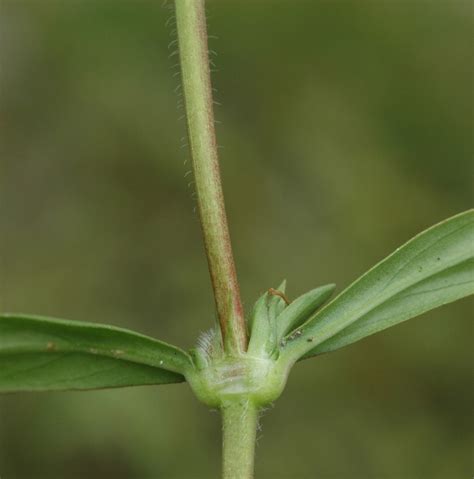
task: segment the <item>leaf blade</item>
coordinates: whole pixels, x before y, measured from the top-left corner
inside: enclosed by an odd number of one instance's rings
[[[365,337],[378,332],[435,308],[464,297],[473,293],[472,281],[462,278],[464,269],[468,270],[469,275],[472,271],[473,265],[466,262],[456,266],[456,275],[450,275],[450,281],[456,280],[457,275],[460,281],[451,285],[438,290],[433,283],[439,280],[439,276],[423,284],[417,285],[417,288],[412,288],[403,295],[397,295],[382,308],[378,308],[364,318],[365,325],[362,329],[359,324],[352,324],[339,333],[321,344],[309,352],[306,357],[333,351],[340,348],[353,343]],[[403,303],[403,299],[409,295],[417,295],[423,293],[423,300],[414,308],[408,311]],[[420,287],[432,286],[431,291],[415,291]],[[447,294],[439,295],[440,290]]]
[[[335,284],[328,284],[311,290],[294,300],[280,315],[277,322],[279,340],[289,332],[301,325],[304,322],[322,305],[330,298],[335,288]]]
[[[54,319],[37,316],[4,314],[0,316],[0,392],[36,390],[91,389],[146,384],[165,384],[184,381],[184,374],[187,369],[193,367],[190,357],[180,349],[162,342],[128,330],[99,324]],[[44,369],[35,370],[36,366],[42,364]]]
[[[58,391],[72,390],[76,391],[148,385],[153,385],[179,383],[185,380],[182,375],[161,369],[135,363],[97,356],[91,361],[90,356],[78,353],[26,353],[17,355],[0,356],[0,393],[27,392]],[[71,373],[80,370],[81,374]]]
[[[441,305],[474,293],[473,243],[474,239],[474,210],[469,210],[446,220],[417,235],[354,282],[325,307],[299,328],[300,333],[287,343],[285,354],[293,360],[337,349],[369,335]],[[429,290],[436,283],[440,289],[435,293]]]

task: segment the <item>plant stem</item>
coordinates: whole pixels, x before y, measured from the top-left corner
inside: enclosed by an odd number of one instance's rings
[[[238,355],[247,349],[247,335],[225,210],[218,158],[214,122],[213,105],[209,65],[204,0],[175,0],[177,26],[183,87],[187,118],[188,133],[192,159],[201,225],[218,316],[225,350],[232,355]]]
[[[257,425],[258,421],[258,410],[249,400],[231,402],[222,406],[223,436],[223,479],[249,479],[253,478],[255,446]]]
[[[186,108],[188,131],[201,224],[224,348],[228,355],[239,356],[247,349],[247,336],[226,216],[219,167],[214,123],[213,108],[208,52],[204,0],[175,0],[177,27],[185,104]],[[257,408],[248,400],[244,398],[221,405],[223,425],[223,479],[251,479],[253,475],[254,454],[257,422]]]

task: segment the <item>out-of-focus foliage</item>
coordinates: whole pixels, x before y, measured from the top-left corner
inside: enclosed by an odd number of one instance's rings
[[[290,299],[320,284],[335,282],[340,289],[421,229],[471,206],[472,109],[471,7],[468,1],[243,1],[209,2],[211,46],[214,51],[218,129],[227,206],[246,311],[264,290],[287,278]],[[164,27],[171,12],[158,1],[79,1],[3,0],[1,7],[1,187],[0,282],[1,308],[129,327],[187,348],[215,319],[193,196],[187,151],[179,148],[185,130],[174,89],[178,86],[170,27]],[[471,390],[472,302],[464,300],[337,352],[295,366],[285,393],[265,416],[257,454],[257,478],[359,478],[466,477],[471,474]],[[22,479],[98,478],[135,479],[216,477],[219,469],[219,418],[197,402],[186,385],[94,392],[20,395],[0,397],[0,476]]]

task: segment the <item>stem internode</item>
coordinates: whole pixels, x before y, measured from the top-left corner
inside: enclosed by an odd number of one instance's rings
[[[214,123],[213,104],[209,64],[204,0],[175,0],[177,27],[182,78],[188,130],[199,212],[205,247],[214,294],[215,301],[225,352],[232,355],[238,355],[245,351],[247,346],[246,328],[225,210],[224,200],[221,182]]]

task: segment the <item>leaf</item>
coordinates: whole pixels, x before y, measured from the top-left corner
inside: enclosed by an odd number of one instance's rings
[[[279,316],[286,306],[286,302],[282,297],[277,294],[272,293],[268,299],[268,309],[270,318],[275,318],[275,319]],[[276,290],[269,290],[280,293],[285,294],[286,288],[286,280],[283,280]]]
[[[261,357],[270,357],[272,353],[277,351],[276,326],[277,317],[284,309],[286,304],[282,297],[277,294],[271,293],[272,291],[284,294],[286,289],[286,280],[283,280],[276,290],[270,289],[263,294],[257,301],[254,306],[249,322],[250,338],[247,352],[250,356]]]
[[[288,337],[282,354],[291,361],[335,350],[427,311],[474,293],[474,210],[469,210],[446,220],[421,233],[371,269]]]
[[[269,293],[267,291],[258,299],[254,306],[251,317],[250,338],[247,353],[251,356],[259,357],[265,352],[268,341],[272,342],[273,330],[269,313],[268,306]]]
[[[185,380],[183,374],[194,365],[187,353],[178,348],[140,334],[116,327],[83,322],[60,320],[34,316],[5,314],[0,316],[0,392],[60,390],[71,389],[77,390],[127,386],[147,384],[163,384],[181,382]]]
[[[249,321],[250,337],[248,351],[249,356],[272,358],[279,356],[280,342],[285,333],[306,321],[330,296],[336,285],[328,285],[317,288],[301,296],[287,306],[285,294],[286,280],[276,290],[270,289],[261,296],[255,304]]]
[[[335,288],[335,284],[329,284],[314,289],[302,295],[295,300],[277,317],[278,338],[282,338],[285,334],[299,326],[304,322],[322,305],[327,301],[332,294]]]
[[[25,353],[0,356],[0,393],[28,391],[85,390],[131,386],[175,383],[184,381],[184,376],[158,368],[110,358],[79,353]]]

